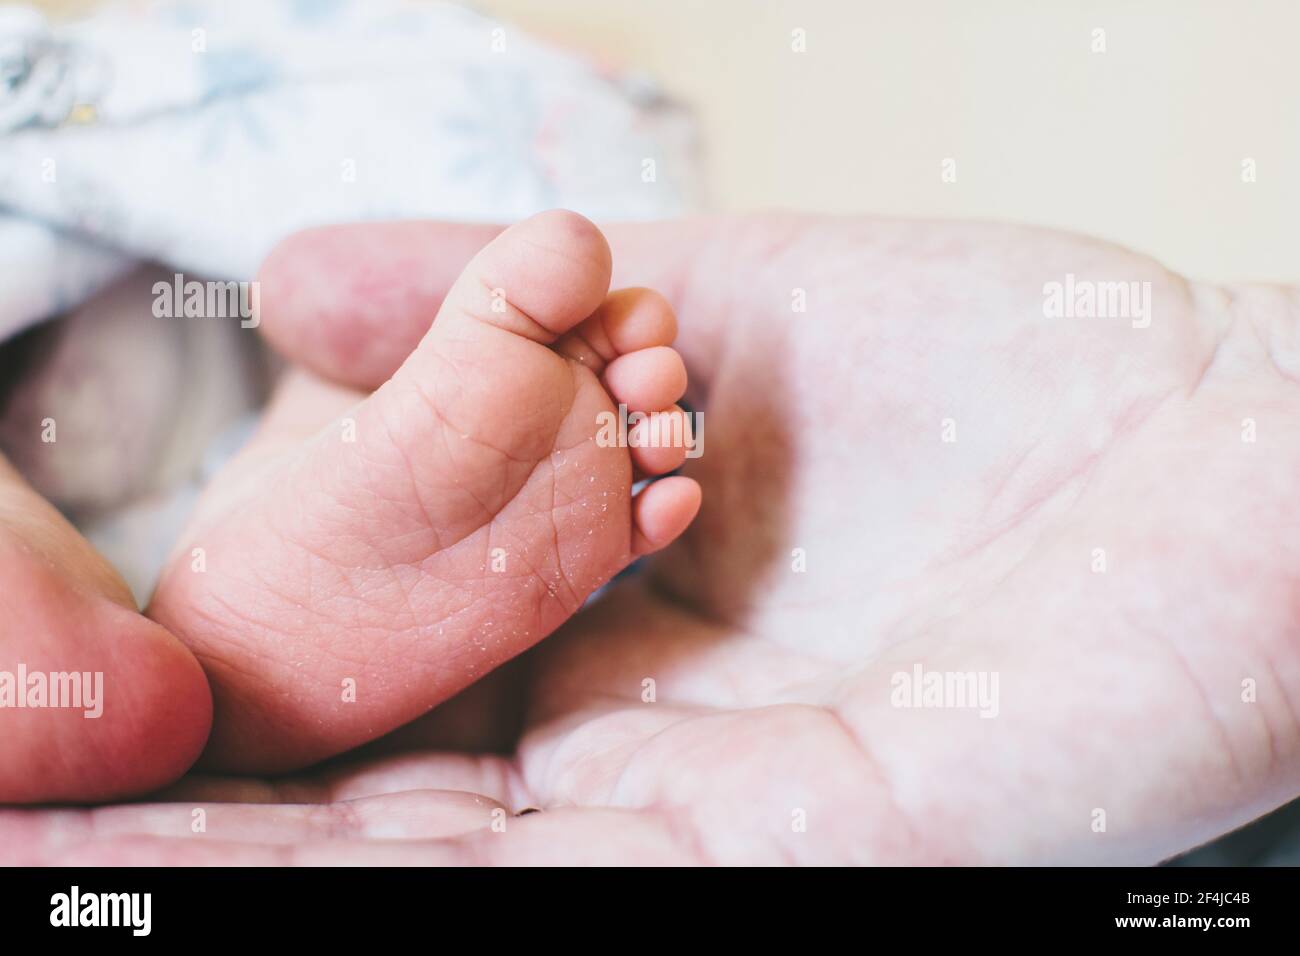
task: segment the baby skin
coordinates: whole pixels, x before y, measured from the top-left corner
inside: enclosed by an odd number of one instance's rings
[[[386,383],[368,397],[290,372],[254,440],[214,483],[182,538],[146,613],[192,649],[206,672],[213,694],[213,729],[201,764],[231,771],[285,771],[340,753],[411,721],[542,639],[577,611],[589,595],[635,559],[671,543],[689,525],[700,505],[700,487],[689,477],[665,477],[633,493],[634,482],[676,470],[686,454],[684,447],[640,447],[635,425],[625,448],[597,439],[617,405],[648,415],[679,415],[687,370],[672,344],[677,322],[666,300],[648,288],[610,292],[611,253],[598,228],[574,213],[540,214],[507,230],[480,251],[459,277],[417,348]],[[323,431],[313,426],[327,406],[337,417]]]

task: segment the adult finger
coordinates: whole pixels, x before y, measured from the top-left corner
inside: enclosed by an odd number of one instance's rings
[[[568,808],[515,817],[493,817],[493,824],[445,838],[433,832],[415,840],[392,836],[315,832],[313,839],[271,843],[260,839],[223,839],[218,833],[178,836],[124,832],[83,835],[81,839],[31,842],[26,853],[0,847],[0,863],[22,863],[28,865],[195,866],[218,865],[316,866],[361,865],[407,866],[650,865],[685,865],[703,862],[692,845],[694,837],[667,814],[646,810]],[[248,834],[269,826],[281,807],[245,807],[242,826]],[[49,811],[23,811],[36,816]]]

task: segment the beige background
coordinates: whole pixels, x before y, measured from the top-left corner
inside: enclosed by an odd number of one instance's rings
[[[980,218],[1042,223],[1103,236],[1156,255],[1169,265],[1199,278],[1300,280],[1300,6],[1296,0],[1072,0],[895,0],[482,0],[477,7],[613,62],[644,67],[701,113],[711,202],[724,210],[783,207],[810,211]],[[1246,156],[1256,160],[1258,182],[1243,184],[1240,165]],[[946,156],[956,160],[957,182],[942,183],[939,166]],[[791,52],[791,30],[806,30],[807,53]],[[1092,29],[1105,29],[1106,53],[1091,53]]]
[[[646,69],[701,116],[709,204],[724,211],[788,208],[808,211],[997,219],[1047,224],[1109,238],[1156,256],[1178,271],[1203,279],[1300,280],[1300,2],[1293,0],[535,0],[481,0],[471,5],[612,64]],[[89,0],[54,0],[44,5],[65,11],[86,7]],[[794,29],[806,30],[806,53],[790,50]],[[956,161],[957,182],[941,181],[941,162]],[[1242,183],[1242,161],[1256,162],[1257,182]],[[1105,30],[1106,53],[1091,52],[1095,28]]]

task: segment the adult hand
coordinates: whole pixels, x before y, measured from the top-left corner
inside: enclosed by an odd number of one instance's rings
[[[408,800],[432,815],[449,789],[547,811],[454,836],[435,826],[375,832],[354,824],[342,840],[322,840],[320,827],[294,834],[294,853],[266,849],[265,826],[287,811],[271,804],[238,807],[243,823],[195,837],[149,807],[116,809],[115,835],[80,847],[94,858],[204,862],[218,857],[404,861],[1153,862],[1226,831],[1300,793],[1300,645],[1296,642],[1297,519],[1290,486],[1300,461],[1300,300],[1293,290],[1249,286],[1217,290],[1177,278],[1146,258],[1050,231],[976,224],[758,218],[608,229],[620,284],[654,285],[679,310],[680,343],[705,417],[704,456],[687,464],[704,486],[705,507],[689,534],[644,575],[618,585],[533,653],[515,683],[495,681],[503,696],[526,695],[524,727],[509,756],[458,756],[429,750],[473,743],[456,734],[455,701],[404,733],[419,755],[387,759],[371,772],[386,801]],[[272,257],[263,277],[264,329],[283,350],[318,374],[356,388],[373,388],[388,375],[423,332],[447,282],[491,232],[434,224],[341,227],[295,238]],[[39,859],[69,860],[70,844],[54,835],[32,851]],[[1119,305],[1120,316],[1092,317],[1082,289]],[[48,816],[9,817],[9,825],[56,830]],[[415,778],[383,782],[394,759]],[[355,820],[349,804],[311,818]]]

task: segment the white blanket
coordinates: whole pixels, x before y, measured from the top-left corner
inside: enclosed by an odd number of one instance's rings
[[[688,125],[642,82],[608,75],[594,66],[457,6],[389,0],[224,0],[173,4],[114,3],[79,23],[53,27],[29,7],[0,7],[0,256],[6,280],[0,288],[0,337],[78,303],[140,259],[152,259],[186,273],[222,279],[249,279],[276,240],[305,226],[338,221],[421,217],[509,221],[555,205],[573,208],[594,218],[652,218],[684,212],[691,172]]]

